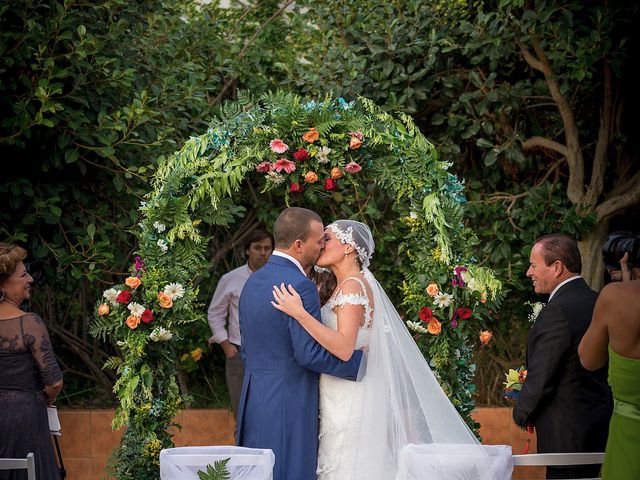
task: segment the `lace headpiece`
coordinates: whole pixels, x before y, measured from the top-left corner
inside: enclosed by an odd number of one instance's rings
[[[362,269],[368,268],[374,251],[375,245],[371,232],[368,226],[360,222],[352,220],[337,220],[327,226],[341,243],[353,246],[355,250]]]

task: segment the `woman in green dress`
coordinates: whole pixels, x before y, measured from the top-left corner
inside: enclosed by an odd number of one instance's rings
[[[602,367],[609,361],[609,380],[614,396],[614,410],[611,420],[602,473],[603,480],[640,480],[640,307],[640,265],[630,269],[630,275],[622,275],[625,281],[612,283],[603,288],[596,303],[591,324],[580,343],[578,351],[582,365],[587,369],[594,370]]]

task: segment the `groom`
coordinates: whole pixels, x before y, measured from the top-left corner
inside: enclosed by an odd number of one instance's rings
[[[362,354],[358,349],[347,363],[341,361],[323,348],[294,319],[272,307],[273,285],[291,284],[301,296],[305,309],[320,321],[320,302],[315,284],[303,272],[315,264],[324,246],[324,230],[322,220],[316,213],[303,208],[291,207],[281,212],[274,226],[275,250],[265,266],[250,276],[241,293],[239,305],[240,328],[242,337],[241,351],[245,364],[245,373],[238,415],[237,438],[239,446],[272,449],[275,455],[274,480],[315,480],[318,447],[319,373],[324,373],[352,380],[356,379]]]

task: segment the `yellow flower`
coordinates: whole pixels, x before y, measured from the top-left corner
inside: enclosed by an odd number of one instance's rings
[[[198,361],[202,358],[202,354],[203,352],[201,348],[197,348],[191,352],[191,357],[192,357],[194,361]]]
[[[173,303],[171,296],[163,292],[159,292],[158,295],[159,304],[162,308],[166,308],[167,309],[172,307]]]
[[[108,315],[110,311],[109,305],[107,304],[101,304],[98,308],[98,314],[99,316]]]
[[[426,292],[429,296],[434,297],[439,293],[439,289],[437,285],[438,284],[432,283],[426,287]]]
[[[131,329],[136,329],[139,325],[141,320],[140,316],[130,315],[125,322],[127,326]]]
[[[202,222],[202,220],[198,219],[196,221],[195,219],[192,223],[193,226],[197,226],[201,224]]]
[[[131,289],[135,289],[142,283],[140,279],[137,277],[129,277],[125,280],[125,284],[131,288]]]

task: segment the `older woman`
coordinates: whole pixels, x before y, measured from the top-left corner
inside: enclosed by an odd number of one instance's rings
[[[15,245],[0,242],[0,458],[13,458],[24,457],[31,452],[35,454],[36,475],[39,480],[57,480],[59,476],[48,426],[47,405],[53,403],[62,387],[62,374],[54,355],[47,330],[43,321],[38,315],[23,311],[20,306],[29,297],[33,280],[27,271],[23,262],[27,251]],[[0,471],[0,480],[21,478],[22,472],[14,471]]]

